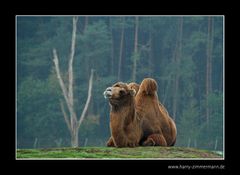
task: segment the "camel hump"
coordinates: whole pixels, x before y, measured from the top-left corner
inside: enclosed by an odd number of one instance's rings
[[[148,95],[152,95],[156,93],[154,92],[157,92],[157,87],[158,89],[157,83],[154,79],[150,78],[145,78],[142,82],[140,86],[140,90],[144,93]]]

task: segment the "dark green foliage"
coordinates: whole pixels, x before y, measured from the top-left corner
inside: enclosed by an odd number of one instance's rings
[[[213,148],[219,150],[223,150],[223,129],[224,125],[223,121],[223,117],[222,117],[224,113],[223,112],[224,107],[223,104],[223,94],[220,92],[217,91],[212,93],[207,97],[209,101],[209,103],[208,104],[211,110],[210,111],[210,115],[209,122],[208,126],[205,120],[201,125],[201,128],[199,134],[200,140],[204,140],[207,142],[202,142],[200,146],[204,148]],[[205,104],[206,99],[203,101]]]
[[[196,142],[198,140],[198,136],[199,132],[198,133],[199,128],[197,120],[199,117],[199,112],[196,105],[196,102],[192,100],[193,101],[190,101],[188,106],[183,109],[183,112],[182,112],[178,127],[178,144],[184,146],[197,146],[192,143]],[[190,133],[192,134],[189,134]]]
[[[49,75],[48,79],[44,81],[36,79],[34,79],[31,77],[26,78],[18,87],[17,94],[17,131],[18,147],[23,146],[29,148],[33,147],[35,139],[37,139],[36,145],[40,147],[44,147],[55,146],[54,141],[60,138],[68,137],[67,127],[66,126],[60,110],[59,102],[60,96],[60,90],[57,83],[58,83],[55,77],[51,77],[54,75]]]
[[[138,84],[146,77],[151,77],[157,80],[159,86],[158,91],[159,99],[166,107],[171,117],[176,112],[175,119],[178,131],[177,145],[216,150],[223,150],[224,107],[223,90],[224,77],[223,72],[223,17],[219,16],[212,17],[213,25],[213,42],[211,80],[212,86],[210,93],[206,97],[206,84],[208,36],[208,21],[209,17],[205,16],[143,16],[139,17],[138,44],[138,54],[134,53],[135,17],[131,16],[87,16],[78,16],[76,50],[73,64],[74,78],[74,105],[79,119],[86,102],[90,72],[91,68],[95,70],[91,102],[87,114],[79,131],[79,140],[80,146],[104,146],[110,134],[109,127],[109,106],[102,94],[106,87],[110,86],[118,81],[118,70],[121,69],[120,81],[132,82],[133,59],[137,59],[136,80]],[[59,65],[63,79],[67,84],[68,68],[68,60],[71,46],[72,28],[72,17],[48,17],[38,16],[34,17],[18,16],[17,21],[16,41],[17,49],[17,127],[17,148],[61,147],[70,145],[70,136],[61,111],[60,102],[63,98],[53,65],[52,49],[56,47],[59,58]],[[122,64],[119,68],[120,43],[123,29],[124,30],[122,54]],[[206,108],[209,108],[209,120],[206,119]]]

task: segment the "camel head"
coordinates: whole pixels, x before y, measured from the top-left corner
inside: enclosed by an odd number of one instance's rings
[[[121,104],[127,102],[127,100],[131,99],[131,97],[135,96],[136,92],[136,90],[132,88],[129,87],[128,84],[120,82],[119,82],[110,87],[106,88],[106,89],[103,94],[106,99],[109,99],[110,104],[112,105],[116,105]]]

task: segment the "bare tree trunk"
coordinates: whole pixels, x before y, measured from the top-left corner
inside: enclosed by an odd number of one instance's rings
[[[179,32],[177,41],[176,52],[175,56],[174,61],[175,62],[177,66],[177,70],[176,71],[174,83],[173,100],[173,118],[175,122],[176,120],[177,109],[178,101],[179,96],[178,98],[179,82],[179,75],[180,61],[182,54],[182,40],[183,24],[183,18],[182,16],[179,20]]]
[[[56,49],[53,49],[53,55],[54,59],[53,60],[55,67],[57,76],[65,101],[66,102],[70,117],[69,117],[65,111],[64,106],[62,101],[60,101],[60,104],[64,119],[70,132],[71,138],[71,143],[72,147],[78,147],[78,134],[79,128],[86,114],[86,112],[88,108],[91,96],[92,87],[93,75],[94,70],[91,70],[91,74],[89,82],[88,96],[85,105],[84,109],[80,118],[78,122],[77,117],[75,110],[74,111],[74,106],[73,81],[73,62],[75,51],[76,38],[77,24],[77,17],[73,17],[73,24],[72,39],[71,48],[68,67],[68,89],[66,89],[66,87],[62,79],[62,77],[59,68],[59,64],[58,57]]]
[[[85,138],[84,145],[84,147],[86,147],[88,142],[88,138]]]
[[[111,39],[112,43],[111,48],[111,64],[110,71],[111,75],[114,75],[114,43],[113,32],[113,28],[111,19],[110,17],[109,21],[111,33]]]
[[[138,36],[139,22],[139,18],[137,15],[135,18],[135,34],[134,47],[133,62],[133,66],[132,81],[135,82],[136,80],[136,74],[137,64],[138,48]]]
[[[216,137],[215,143],[214,150],[217,150],[218,140]]]
[[[121,35],[120,46],[119,57],[118,72],[118,81],[120,81],[121,77],[122,62],[122,58],[123,48],[124,34],[125,29],[124,31],[125,25],[125,17],[122,17],[122,24]]]
[[[188,143],[187,147],[190,147],[191,143],[191,138],[188,139]]]
[[[54,55],[53,63],[54,61],[56,71],[57,77],[59,81],[60,86],[62,90],[63,95],[66,102],[68,108],[71,115],[72,117],[74,113],[75,113],[73,109],[73,106],[71,105],[70,104],[68,96],[67,90],[64,83],[62,79],[62,77],[60,73],[59,67],[59,63],[57,54],[56,49],[53,49],[53,57]]]
[[[153,61],[153,56],[152,41],[152,33],[150,30],[149,35],[149,55],[148,64],[149,68],[147,69],[149,69],[148,76],[151,77],[153,66],[152,59]]]
[[[69,60],[69,65],[68,69],[69,81],[68,94],[69,104],[74,110],[73,97],[73,62],[75,51],[76,37],[77,21],[78,18],[77,17],[73,17],[73,22],[72,39],[71,48]],[[73,126],[77,120],[75,112],[74,113],[70,113],[71,117],[71,122],[72,128],[75,126]]]
[[[78,128],[74,125],[73,126],[71,136],[71,143],[72,147],[78,147],[79,146],[78,139]],[[73,123],[75,124],[77,123]]]
[[[209,84],[210,92],[212,92],[212,61],[213,53],[214,37],[214,19],[212,16],[211,20],[212,18],[211,23],[211,30],[210,45],[210,51],[209,62],[209,66],[210,72],[209,70],[210,75],[209,80]]]
[[[210,35],[210,25],[211,21],[209,16],[208,23],[208,30],[207,37],[207,41],[206,56],[207,54],[206,61],[206,120],[207,126],[208,128],[209,120],[209,112],[208,103],[209,87],[209,49],[210,43],[209,45]]]
[[[209,125],[209,117],[210,113],[209,102],[209,95],[212,91],[212,59],[213,41],[213,19],[214,18],[210,17],[208,19],[208,28],[207,41],[206,56],[207,54],[206,63],[206,118],[207,128]]]
[[[33,146],[34,150],[35,149],[37,148],[38,138],[35,138]]]

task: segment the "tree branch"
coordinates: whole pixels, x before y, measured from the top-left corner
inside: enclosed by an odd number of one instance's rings
[[[72,64],[73,66],[73,61],[75,52],[76,36],[76,32],[77,26],[76,26],[78,17],[73,17],[73,24],[72,37],[71,48],[69,60],[69,65],[68,70],[69,80],[68,95],[69,103],[70,103],[72,107],[73,105],[73,68]]]
[[[69,118],[65,111],[62,99],[60,102],[61,110],[64,116],[65,121],[70,132],[72,132],[71,126],[70,123]]]
[[[54,59],[53,60],[55,67],[56,72],[58,80],[59,80],[59,83],[63,93],[65,99],[68,104],[68,99],[67,92],[66,88],[61,76],[59,68],[59,63],[57,54],[56,49],[53,49],[53,55]]]
[[[69,80],[68,83],[68,98],[70,106],[74,109],[73,96],[73,62],[75,51],[76,38],[77,22],[78,17],[73,17],[73,24],[72,37],[71,48],[69,60],[68,71]],[[77,120],[76,114],[75,113],[71,113],[71,126],[72,128],[76,127],[74,126]]]
[[[90,102],[92,90],[92,86],[93,76],[94,71],[95,70],[91,69],[91,73],[89,81],[88,95],[87,100],[86,102],[80,118],[78,124],[78,128],[79,128],[85,116]]]
[[[71,142],[73,147],[78,146],[78,122],[76,114],[74,110],[73,97],[73,62],[75,51],[76,36],[77,26],[77,21],[78,17],[73,17],[73,25],[72,38],[70,55],[69,59],[68,70],[68,89],[66,89],[66,87],[61,76],[59,67],[59,63],[56,49],[53,49],[53,61],[55,65],[56,72],[62,92],[68,108],[70,116],[67,116],[67,115],[64,109],[63,103],[61,101],[61,109],[64,116],[65,121],[69,130],[70,130],[71,136]]]
[[[77,117],[75,116],[77,115],[72,115],[75,114],[75,113],[73,109],[73,107],[69,101],[67,94],[67,91],[64,83],[61,76],[59,68],[58,56],[57,55],[56,49],[53,49],[53,57],[54,55],[53,63],[54,61],[56,71],[57,77],[59,81],[60,86],[62,90],[63,95],[67,105],[70,113],[72,117],[73,116]]]

